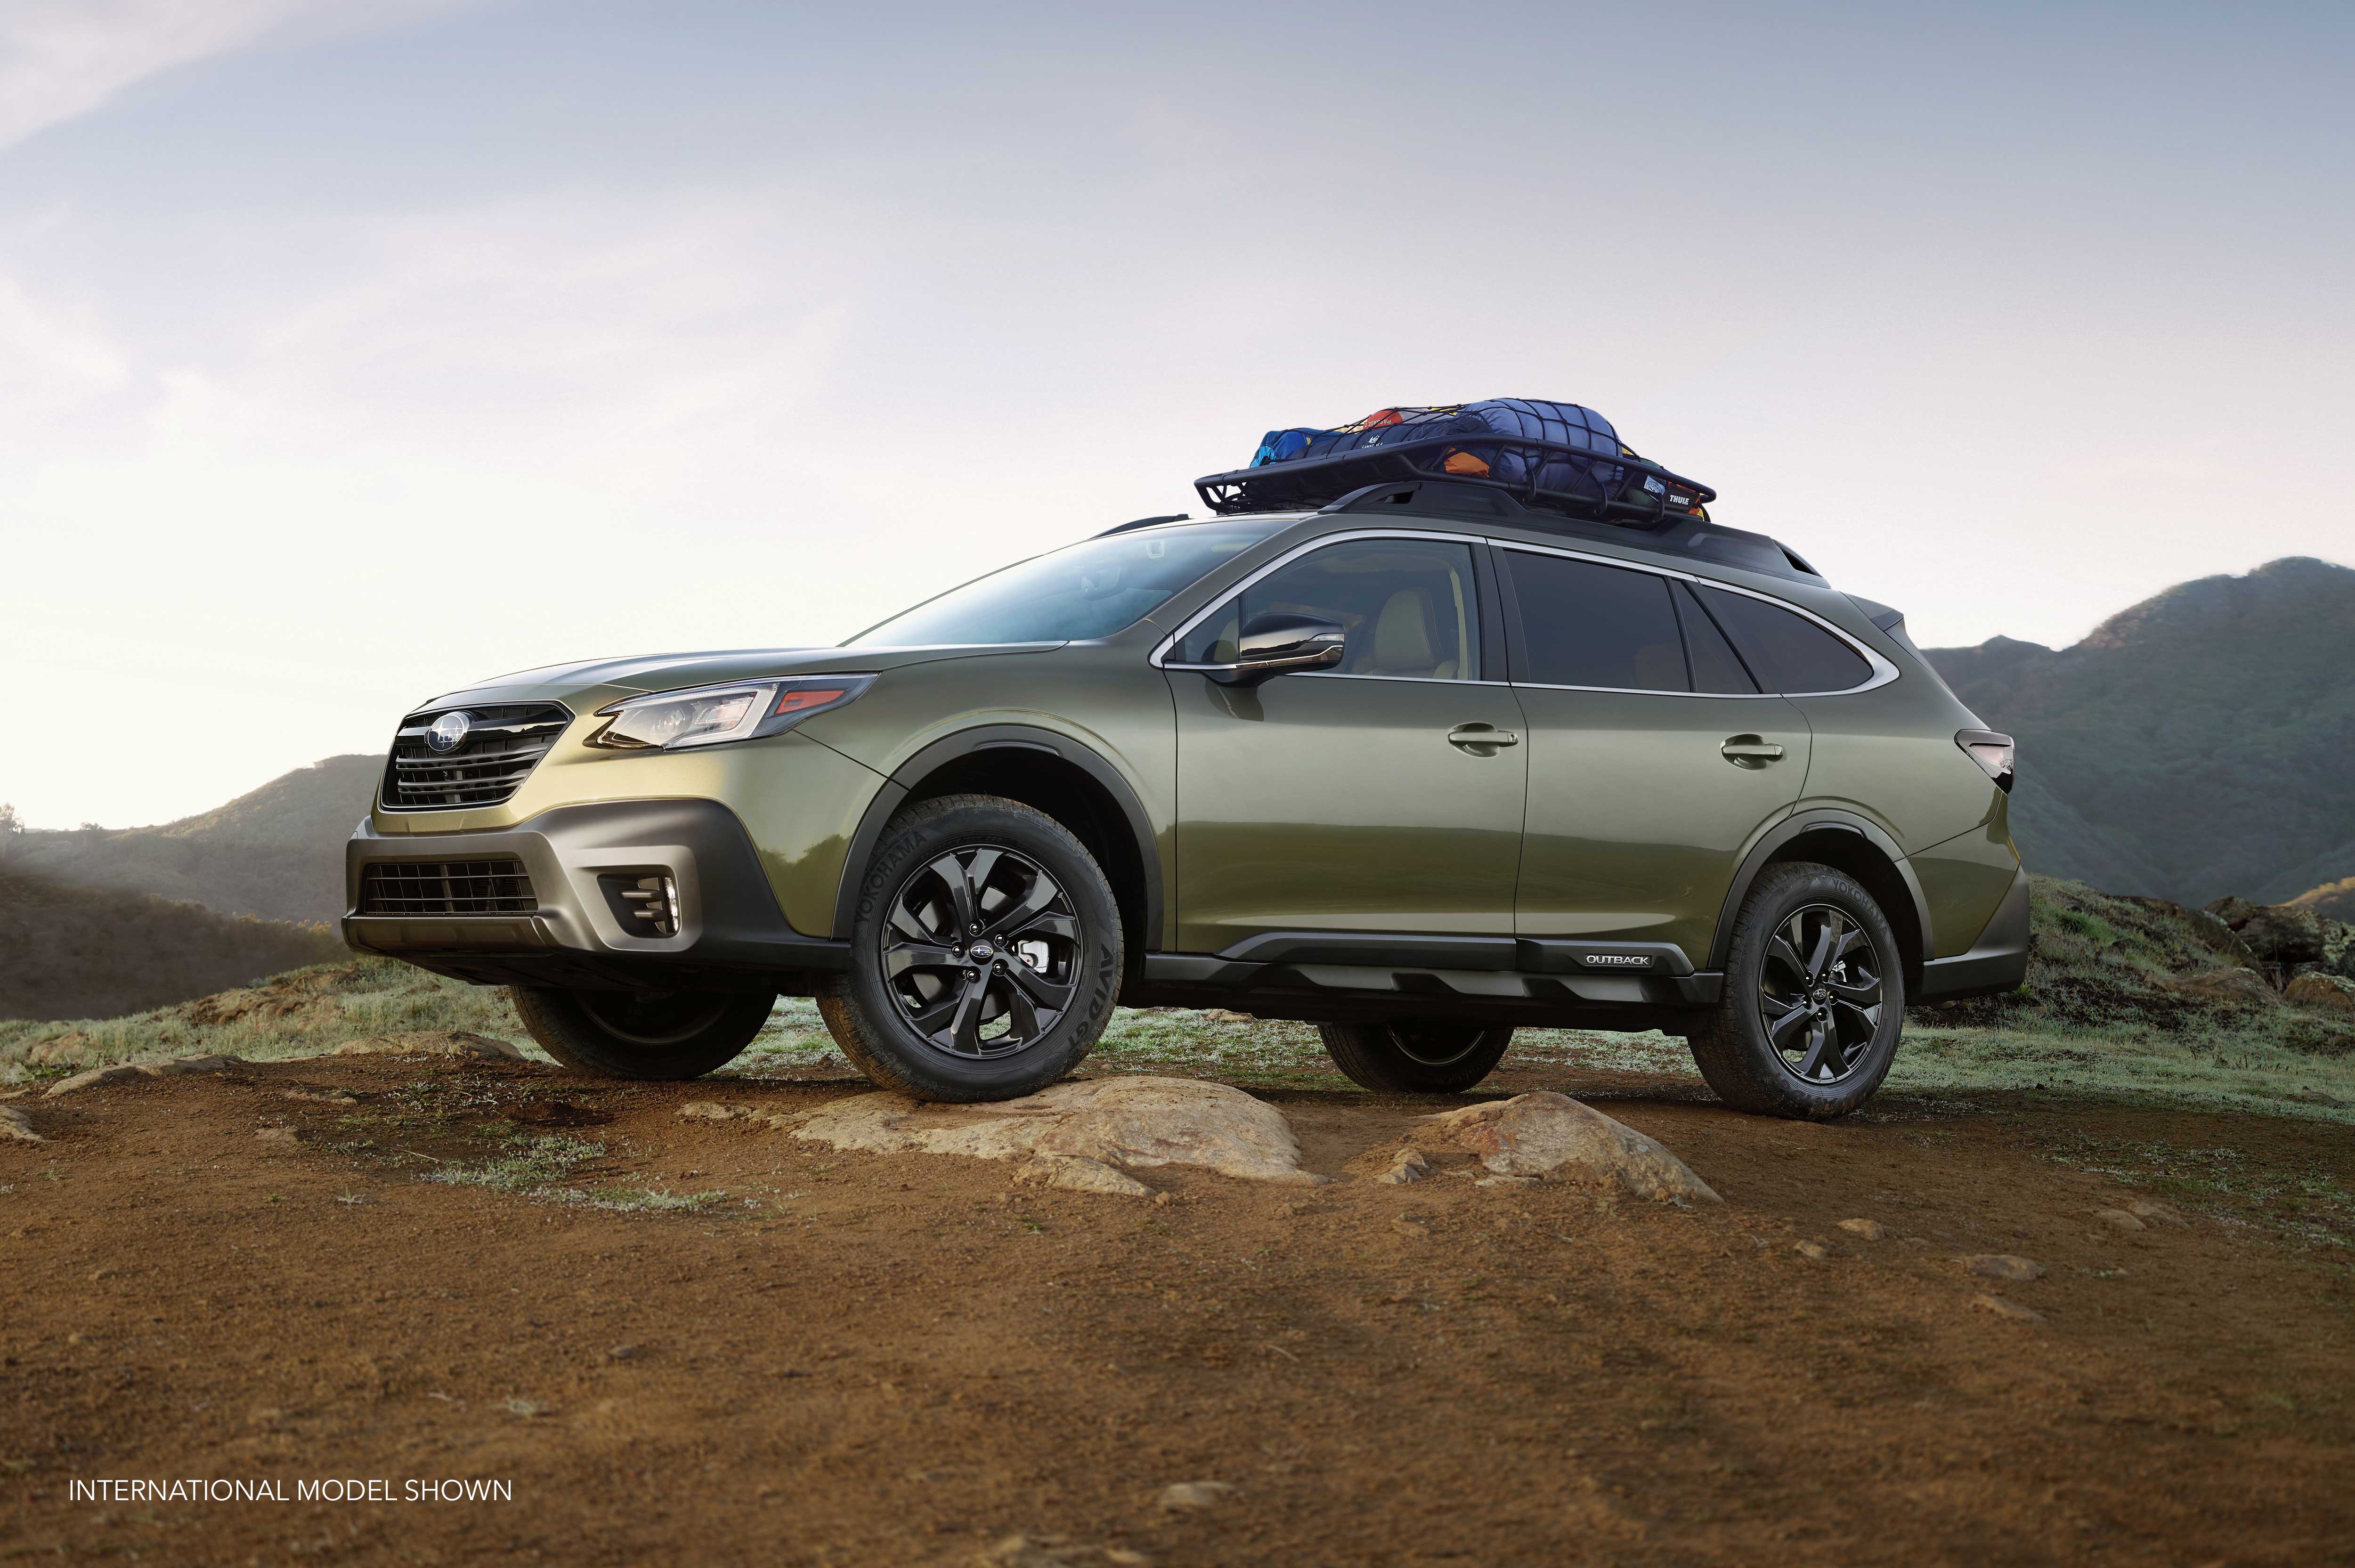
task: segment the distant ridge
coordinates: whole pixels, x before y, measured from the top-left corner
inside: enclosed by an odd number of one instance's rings
[[[283,921],[317,922],[337,919],[343,912],[343,846],[356,824],[368,814],[383,764],[382,757],[351,754],[332,757],[282,776],[216,809],[158,827],[114,830],[28,831],[5,866],[62,882],[198,902],[216,912]]]
[[[194,905],[140,894],[60,884],[23,871],[14,864],[0,868],[0,950],[10,957],[0,968],[0,1018],[38,1019],[109,1017],[178,1002],[299,965],[318,964],[349,956],[339,938],[327,928],[229,916]]]
[[[2218,575],[2182,583],[2114,615],[2079,644],[2059,651],[1998,635],[1976,647],[1924,650],[1931,663],[1982,720],[2019,740],[2020,783],[2013,803],[2013,829],[2031,869],[2119,892],[2167,897],[2196,906],[2230,893],[2275,903],[2355,875],[2355,571],[2309,557],[2288,557],[2240,576]]]

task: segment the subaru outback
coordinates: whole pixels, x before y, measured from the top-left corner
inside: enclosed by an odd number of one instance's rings
[[[1738,1108],[1820,1118],[1862,1104],[1889,1072],[1909,1002],[2016,987],[2026,965],[2029,889],[2006,823],[2012,744],[1966,710],[1912,645],[1897,612],[1837,591],[1789,549],[1691,512],[1637,528],[1528,507],[1495,485],[1422,479],[1365,486],[1320,508],[1144,520],[1001,570],[912,608],[837,646],[613,659],[527,671],[435,698],[400,722],[374,809],[347,845],[348,943],[467,981],[509,987],[524,1026],[559,1061],[600,1073],[676,1080],[714,1071],[751,1043],[781,995],[812,997],[845,1055],[874,1082],[937,1102],[1017,1097],[1071,1073],[1122,1005],[1228,1008],[1316,1024],[1335,1062],[1380,1092],[1461,1093],[1491,1072],[1521,1026],[1664,1031],[1685,1038],[1710,1087]]]

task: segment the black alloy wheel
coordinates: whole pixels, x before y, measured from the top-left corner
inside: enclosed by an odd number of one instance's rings
[[[1431,1019],[1404,1019],[1376,1023],[1330,1023],[1319,1025],[1319,1033],[1332,1060],[1352,1082],[1379,1093],[1463,1093],[1487,1078],[1509,1048],[1513,1028]]]
[[[1080,921],[1063,888],[1037,862],[1002,845],[979,845],[946,852],[915,869],[892,894],[880,935],[880,965],[902,1021],[938,1051],[970,1061],[1003,1057],[1028,1049],[1051,1032],[1073,1001],[1082,947]]]
[[[615,1041],[629,1045],[656,1048],[677,1046],[699,1037],[735,1005],[739,999],[722,995],[673,992],[581,992],[577,999],[581,1010]]]
[[[1784,921],[1767,944],[1758,988],[1759,1020],[1784,1067],[1799,1080],[1817,1084],[1834,1084],[1854,1073],[1879,1034],[1884,995],[1879,957],[1860,923],[1831,904],[1817,903],[1796,910]]]
[[[738,993],[588,991],[544,987],[510,987],[509,995],[518,1018],[531,1036],[559,1062],[581,1071],[644,1080],[683,1081],[712,1072],[738,1055],[767,1023],[776,997],[773,989]]]
[[[1904,1020],[1906,980],[1902,949],[1888,916],[1863,885],[1843,870],[1817,863],[1790,862],[1770,866],[1749,890],[1733,921],[1719,1000],[1694,1019],[1688,1036],[1696,1063],[1711,1088],[1731,1106],[1753,1113],[1813,1119],[1837,1117],[1859,1108],[1876,1093],[1893,1062]]]
[[[815,991],[819,1011],[844,1054],[877,1084],[923,1102],[964,1103],[1008,1099],[1039,1092],[1071,1072],[1092,1049],[1113,1014],[1124,973],[1124,935],[1121,908],[1101,866],[1070,828],[1034,807],[998,796],[954,794],[908,805],[893,819],[860,876],[848,968],[823,977]]]

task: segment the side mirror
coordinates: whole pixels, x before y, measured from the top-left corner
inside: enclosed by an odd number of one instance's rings
[[[1346,653],[1346,631],[1340,624],[1305,614],[1272,612],[1253,618],[1239,634],[1236,663],[1204,670],[1221,683],[1241,686],[1254,685],[1278,674],[1333,667],[1340,663]]]

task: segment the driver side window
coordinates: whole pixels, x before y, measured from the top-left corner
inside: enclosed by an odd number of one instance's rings
[[[1475,578],[1469,545],[1449,541],[1405,539],[1349,539],[1319,549],[1250,585],[1195,628],[1179,651],[1179,663],[1222,664],[1234,662],[1240,631],[1259,615],[1281,612],[1309,615],[1342,625],[1348,640],[1343,663],[1329,671],[1302,672],[1447,680],[1481,679]]]

